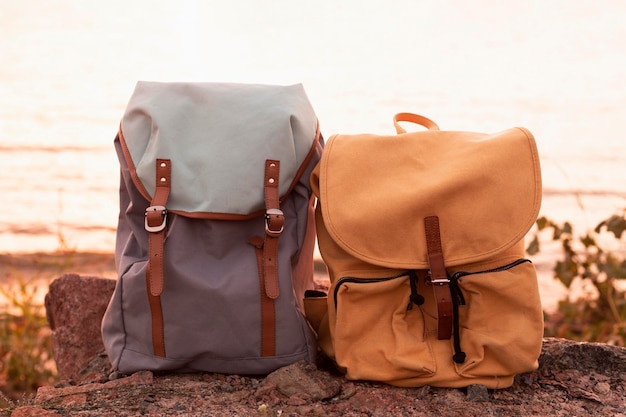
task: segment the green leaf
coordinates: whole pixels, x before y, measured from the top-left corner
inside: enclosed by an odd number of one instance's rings
[[[562,231],[563,233],[572,234],[573,230],[573,229],[572,225],[568,222],[565,222],[563,226]]]
[[[548,225],[549,224],[549,220],[544,215],[536,220],[536,223],[538,227],[538,230],[541,231],[545,229]]]
[[[594,238],[588,234],[585,237],[581,238],[581,241],[585,247],[596,246],[597,246],[596,242]]]
[[[537,235],[535,235],[533,239],[529,244],[526,250],[529,255],[536,255],[540,250],[540,245],[539,240]]]
[[[554,268],[555,276],[568,288],[570,287],[574,279],[577,275],[577,269],[576,265],[572,262],[568,262],[558,261]]]
[[[607,229],[615,235],[617,239],[621,239],[622,234],[626,229],[626,220],[623,216],[619,216],[615,215],[609,221],[607,225]]]
[[[626,216],[623,214],[615,214],[610,217],[599,223],[594,230],[597,234],[603,229],[601,228],[606,227],[607,231],[613,233],[616,238],[620,239],[623,233],[626,229]]]

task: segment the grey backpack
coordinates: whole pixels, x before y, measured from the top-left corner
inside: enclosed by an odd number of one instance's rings
[[[102,322],[103,341],[113,367],[123,374],[140,370],[175,370],[246,374],[264,374],[302,359],[314,360],[316,339],[303,315],[303,292],[314,289],[313,254],[315,241],[314,202],[309,183],[309,174],[320,158],[322,147],[317,118],[301,85],[279,86],[248,84],[139,82],[127,106],[115,143],[121,167],[120,208],[116,247],[117,285]]]

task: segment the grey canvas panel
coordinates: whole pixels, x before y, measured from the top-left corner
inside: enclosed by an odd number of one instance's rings
[[[173,165],[172,179],[173,183],[168,209],[189,212],[248,214],[263,208],[263,190],[249,179],[262,177],[265,159],[281,160],[280,195],[285,195],[313,144],[317,127],[317,120],[302,85],[283,86],[218,83],[176,83],[138,82],[123,117],[121,129],[137,175],[149,194],[153,195],[155,183],[153,162],[157,157],[185,162]]]

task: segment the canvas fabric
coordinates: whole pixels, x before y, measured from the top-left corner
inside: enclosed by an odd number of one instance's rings
[[[331,283],[328,297],[311,297],[306,300],[308,315],[317,331],[320,347],[350,379],[380,381],[399,386],[423,386],[459,387],[482,383],[491,389],[511,386],[515,374],[536,369],[542,344],[543,320],[535,268],[525,257],[524,237],[536,220],[541,203],[541,179],[538,153],[533,136],[525,128],[514,128],[492,134],[458,131],[441,131],[433,121],[418,115],[403,113],[394,118],[398,135],[335,135],[328,140],[321,160],[312,174],[311,183],[318,202],[316,216],[319,250],[327,266]],[[402,124],[406,121],[420,124],[429,128],[407,133]]]
[[[141,370],[204,371],[243,374],[264,374],[299,360],[313,360],[316,352],[315,337],[304,317],[302,302],[304,292],[313,288],[314,202],[309,183],[310,173],[320,157],[322,142],[315,114],[301,85],[277,86],[248,84],[139,82],[125,112],[115,144],[121,168],[120,207],[116,246],[117,285],[102,322],[102,334],[106,350],[114,369],[126,373]],[[275,253],[270,262],[278,279],[275,288],[265,282],[264,243],[274,238]],[[147,232],[154,200],[167,200],[163,211],[164,231]],[[277,211],[267,214],[267,196],[263,189],[275,185]],[[160,264],[151,257],[155,236],[163,232]],[[269,236],[268,223],[277,219],[285,222],[277,233]],[[267,313],[273,316],[272,335],[266,334]],[[163,345],[154,345],[158,327],[162,333]],[[268,177],[268,169],[275,170],[276,178]],[[161,181],[169,187],[164,194]]]

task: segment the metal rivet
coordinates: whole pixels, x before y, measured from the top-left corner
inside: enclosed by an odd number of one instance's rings
[[[161,180],[160,181],[163,183],[167,181],[168,180],[164,177],[163,177],[159,179]]]
[[[163,168],[164,168],[168,165],[164,162],[161,162],[160,166]]]
[[[276,168],[276,164],[274,163],[270,163],[270,167],[274,168],[275,166]]]
[[[276,181],[272,178],[269,178],[268,181],[271,185],[272,184]]]

